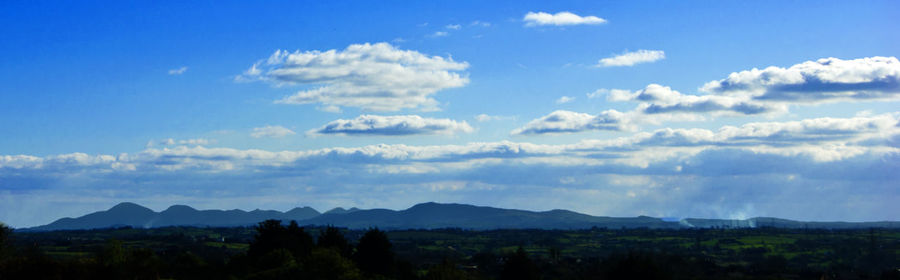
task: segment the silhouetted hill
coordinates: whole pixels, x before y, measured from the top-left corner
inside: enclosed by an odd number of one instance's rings
[[[607,217],[593,216],[566,210],[553,210],[541,212],[459,204],[424,203],[415,205],[405,210],[373,209],[365,210],[336,208],[322,214],[310,207],[295,208],[286,212],[270,210],[199,210],[183,205],[174,205],[158,213],[139,205],[125,202],[104,211],[95,212],[78,218],[63,218],[47,225],[24,229],[28,231],[39,231],[71,229],[88,229],[127,226],[142,228],[173,226],[207,226],[216,227],[249,226],[268,219],[275,219],[285,221],[295,220],[302,225],[332,225],[351,228],[379,227],[385,229],[431,229],[440,228],[489,229],[522,229],[526,228],[549,229],[578,229],[595,227],[616,228],[741,228],[767,227],[794,228],[900,228],[900,222],[869,222],[861,223],[839,222],[804,222],[775,218],[761,217],[742,220],[686,218],[675,222],[646,216],[632,217]]]
[[[241,210],[197,210],[191,207],[183,205],[174,205],[158,213],[136,204],[125,202],[117,205],[106,211],[97,212],[77,218],[63,218],[47,225],[32,228],[28,230],[42,231],[47,230],[104,228],[124,226],[143,228],[173,226],[205,226],[220,227],[252,225],[261,221],[269,219],[290,220],[305,220],[321,214],[311,207],[296,208],[284,213],[279,211],[269,210],[254,210],[249,212]]]
[[[63,218],[44,226],[33,228],[39,230],[75,229],[104,228],[122,226],[145,227],[146,223],[156,216],[157,213],[148,208],[132,203],[125,202],[117,205],[106,211],[95,212],[78,218]]]
[[[460,204],[442,204],[430,202],[416,205],[405,210],[398,211],[383,209],[361,210],[345,214],[327,213],[302,222],[309,224],[329,224],[342,227],[356,228],[377,227],[390,229],[403,228],[417,228],[426,229],[456,227],[470,229],[514,229],[531,228],[554,229],[569,229],[599,227],[619,228],[623,227],[630,228],[638,227],[659,228],[680,228],[677,222],[665,222],[660,219],[647,217],[625,218],[597,217],[564,210],[556,210],[541,212],[526,211]]]

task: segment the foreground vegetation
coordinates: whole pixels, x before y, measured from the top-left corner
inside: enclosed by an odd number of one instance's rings
[[[708,229],[674,230],[630,229],[468,231],[459,229],[382,231],[377,229],[351,230],[328,227],[302,227],[270,220],[253,227],[217,228],[174,227],[147,229],[124,228],[80,231],[12,232],[5,228],[0,231],[0,279],[900,279],[900,230],[877,229],[855,230],[806,230],[767,228],[755,229]]]

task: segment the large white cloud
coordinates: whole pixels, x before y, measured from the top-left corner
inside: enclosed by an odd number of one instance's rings
[[[824,58],[814,61],[808,61],[785,68],[771,66],[764,69],[754,69],[732,73],[725,79],[710,82],[704,85],[701,90],[715,94],[746,97],[758,100],[776,102],[816,102],[858,100],[897,99],[900,95],[900,61],[895,57],[881,57],[877,56],[850,60],[834,58]]]
[[[458,132],[469,133],[475,130],[465,121],[458,122],[450,119],[443,119],[425,118],[415,115],[384,116],[374,115],[362,115],[354,119],[347,120],[341,119],[333,121],[317,129],[311,130],[307,134],[314,135],[348,135],[352,136],[365,135],[386,135],[390,136],[409,135],[436,134],[453,134]]]
[[[665,55],[664,51],[658,50],[639,50],[637,51],[624,53],[611,57],[600,59],[597,65],[603,67],[626,66],[632,66],[636,64],[653,62],[664,59]]]
[[[606,95],[608,101],[630,101],[640,103],[633,111],[627,112],[633,123],[681,120],[703,120],[703,116],[736,115],[781,114],[788,112],[791,106],[805,105],[827,102],[862,101],[869,100],[900,100],[900,62],[894,57],[869,57],[851,60],[828,58],[805,62],[786,68],[772,66],[761,70],[755,69],[733,73],[724,79],[706,83],[700,90],[708,94],[700,95],[683,94],[666,86],[651,84],[640,90],[634,91],[618,89],[600,89],[587,95],[590,99]]]
[[[291,52],[278,50],[266,60],[256,63],[242,75],[238,76],[238,80],[263,80],[282,85],[286,84],[311,85],[312,87],[283,98],[275,102],[285,104],[298,104],[319,103],[329,108],[336,106],[358,107],[363,109],[375,111],[394,111],[413,108],[428,110],[436,110],[438,102],[431,97],[440,90],[465,86],[469,80],[462,71],[468,68],[468,63],[455,61],[450,57],[431,56],[412,50],[401,50],[387,43],[366,44],[353,44],[342,50],[313,51],[299,51]]]
[[[570,12],[564,11],[553,14],[542,12],[528,12],[522,19],[526,22],[525,26],[536,26],[551,25],[556,26],[579,25],[587,25],[602,24],[606,22],[606,20],[595,16],[580,16]]]

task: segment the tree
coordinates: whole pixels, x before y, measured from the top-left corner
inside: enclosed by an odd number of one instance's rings
[[[325,230],[321,231],[319,236],[317,240],[317,246],[321,248],[325,248],[334,250],[344,257],[349,257],[351,253],[351,249],[348,241],[343,235],[339,229],[333,226],[328,226]]]
[[[286,239],[286,248],[298,258],[304,257],[310,254],[314,244],[312,237],[309,233],[305,232],[304,228],[298,226],[297,221],[291,221],[286,231],[287,234]]]
[[[500,279],[515,279],[520,280],[539,279],[540,275],[536,265],[534,263],[529,257],[526,251],[520,246],[516,251],[516,252],[508,256],[502,270]]]
[[[7,226],[0,221],[0,261],[4,260],[7,254],[7,251],[9,251],[11,246],[9,240],[9,236],[11,235],[12,229]]]
[[[336,251],[329,248],[315,248],[311,253],[303,262],[303,279],[351,280],[356,279],[362,279],[359,269],[355,266],[353,262],[342,256]]]
[[[394,254],[392,250],[392,246],[385,232],[381,231],[376,228],[372,228],[365,233],[360,239],[355,256],[355,260],[358,266],[363,272],[373,274],[387,276],[391,275],[393,271],[394,259]]]
[[[284,249],[291,253],[295,257],[300,258],[309,254],[313,246],[312,238],[303,228],[299,227],[295,221],[291,222],[288,227],[284,227],[279,220],[267,220],[259,223],[256,227],[257,232],[252,243],[248,251],[248,256],[257,259],[277,249]]]

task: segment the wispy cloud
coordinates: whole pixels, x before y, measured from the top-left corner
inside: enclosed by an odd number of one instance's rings
[[[664,59],[665,55],[664,51],[658,50],[639,50],[632,52],[627,52],[611,57],[600,59],[597,66],[602,67],[631,66],[642,63],[649,63]]]
[[[474,21],[473,21],[468,25],[472,26],[485,27],[490,27],[492,24],[489,22],[488,22],[476,20]]]
[[[166,138],[168,139],[157,140],[153,140],[149,141],[145,146],[147,148],[158,146],[164,146],[185,145],[191,146],[196,145],[208,145],[213,142],[205,138],[187,139],[181,139],[177,140],[173,138]]]
[[[458,30],[462,28],[463,27],[459,24],[450,24],[445,26],[446,29],[454,30]]]
[[[516,118],[513,116],[503,116],[493,115],[483,114],[479,114],[474,117],[475,120],[479,122],[483,122],[499,120],[513,120]]]
[[[563,104],[571,102],[575,100],[577,98],[568,96],[562,96],[555,101],[557,105],[558,104]]]
[[[547,25],[558,26],[585,25],[592,25],[605,23],[606,20],[596,16],[580,16],[570,12],[564,11],[553,14],[542,12],[529,12],[523,17],[523,21],[525,21],[525,26],[543,26]]]
[[[252,132],[251,132],[250,136],[254,138],[282,138],[287,136],[296,134],[295,132],[285,127],[279,126],[265,125],[267,126],[253,128]]]
[[[183,67],[168,70],[168,74],[171,75],[180,75],[184,73],[188,70],[188,67],[184,66],[181,66]]]

